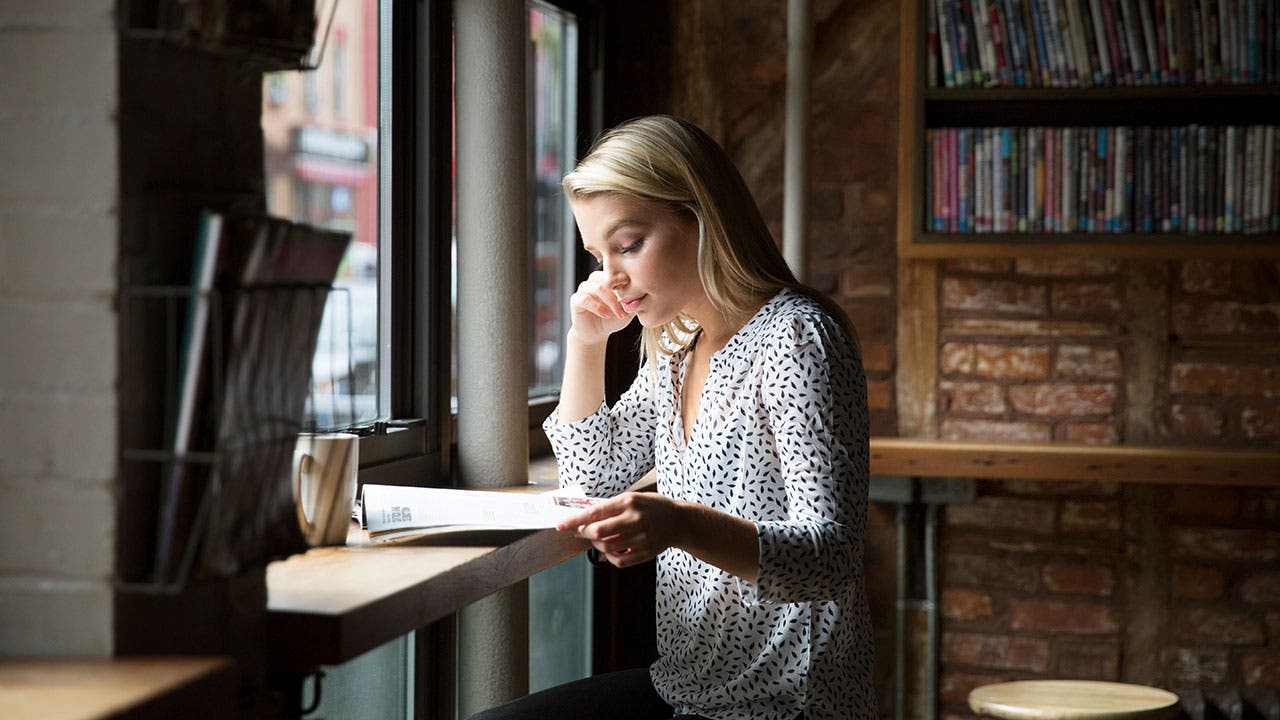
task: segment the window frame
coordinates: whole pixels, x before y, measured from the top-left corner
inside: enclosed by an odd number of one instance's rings
[[[361,483],[449,486],[452,431],[449,403],[450,312],[449,291],[451,275],[449,256],[451,185],[452,8],[449,2],[418,3],[380,0],[379,45],[390,42],[390,56],[380,60],[379,126],[388,135],[379,141],[379,319],[380,375],[385,374],[386,399],[379,398],[381,420],[360,441]],[[384,96],[382,86],[385,71],[391,73]]]
[[[576,118],[577,136],[574,149],[575,161],[583,155],[601,129],[602,99],[601,84],[601,48],[602,18],[598,3],[593,0],[538,0],[542,4],[549,5],[576,16],[578,23],[578,58]],[[531,458],[550,454],[551,448],[541,424],[552,413],[559,401],[559,393],[540,393],[529,398],[529,448]],[[572,270],[575,285],[585,279],[593,267],[589,257],[581,247],[581,239],[575,224],[574,233],[577,240],[572,261]],[[526,1],[526,16],[530,4]]]

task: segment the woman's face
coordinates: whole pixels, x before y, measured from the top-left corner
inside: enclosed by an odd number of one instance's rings
[[[695,219],[684,213],[677,213],[658,203],[613,193],[598,193],[572,200],[570,204],[583,238],[583,245],[599,263],[608,289],[612,290],[627,312],[637,315],[645,327],[659,327],[684,312],[697,319],[710,304],[697,271],[698,226]]]

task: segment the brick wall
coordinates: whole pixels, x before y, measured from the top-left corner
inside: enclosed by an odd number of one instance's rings
[[[1020,482],[983,483],[977,503],[948,507],[942,534],[942,670],[939,693],[945,716],[967,717],[966,694],[978,684],[1014,679],[1066,677],[1147,682],[1185,693],[1198,687],[1213,698],[1241,688],[1247,693],[1280,687],[1280,499],[1280,490],[1255,488],[1173,487],[1148,490],[1143,504],[1117,484]],[[1134,629],[1141,616],[1159,618],[1152,642],[1145,644]],[[1149,581],[1135,580],[1153,568],[1157,570]]]
[[[981,483],[976,504],[948,508],[940,536],[942,656],[940,700],[945,715],[966,716],[965,695],[976,683],[1024,677],[1080,677],[1118,679],[1213,693],[1280,688],[1280,490],[1027,481]],[[1280,447],[1280,265],[1273,262],[1142,262],[1089,259],[940,260],[937,275],[937,436],[953,439]],[[873,434],[898,434],[896,337],[898,263],[894,246],[896,198],[898,3],[885,0],[816,1],[810,281],[841,300],[859,327],[871,388]],[[780,236],[785,38],[785,2],[680,0],[672,8],[678,42],[673,43],[672,109],[705,125],[730,149],[776,234]],[[877,620],[877,671],[891,661],[892,585],[885,579],[868,586]],[[885,508],[874,508],[867,570],[882,571],[894,552]],[[891,714],[892,680],[883,674],[881,714]],[[687,50],[698,37],[714,38],[696,50]],[[913,693],[924,687],[912,672]]]
[[[1120,331],[1122,292],[1118,262],[1107,260],[997,260],[947,260],[940,273],[939,421],[941,438],[958,440],[1065,441],[1112,445],[1121,441],[1124,415],[1124,362]]]
[[[5,441],[0,457],[0,527],[4,528],[0,563],[0,655],[109,655],[112,651],[112,584],[115,520],[117,367],[114,298],[118,224],[116,41],[112,1],[80,3],[5,3],[0,6],[0,179],[0,435]]]

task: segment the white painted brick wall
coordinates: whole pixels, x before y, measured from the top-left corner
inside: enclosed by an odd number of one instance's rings
[[[113,576],[116,528],[117,436],[117,324],[115,298],[119,192],[117,47],[113,0],[45,0],[41,2],[0,1],[0,143],[6,161],[0,165],[0,436],[5,438],[0,471],[0,656],[105,656],[113,653]]]

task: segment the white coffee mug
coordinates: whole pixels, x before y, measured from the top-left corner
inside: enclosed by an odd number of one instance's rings
[[[358,454],[359,436],[345,433],[301,433],[298,437],[293,460],[293,492],[300,528],[309,545],[344,545],[351,525],[351,514],[357,486]]]

